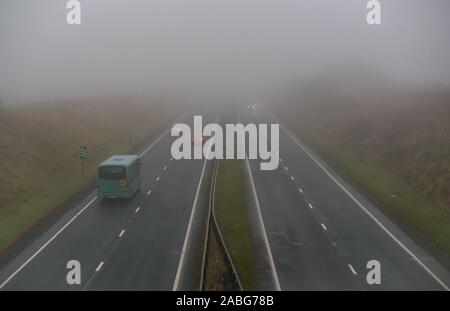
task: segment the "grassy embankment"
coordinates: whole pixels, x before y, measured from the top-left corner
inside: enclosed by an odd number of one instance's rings
[[[410,234],[421,242],[446,262],[450,256],[450,90],[439,90],[418,92],[413,90],[394,91],[385,89],[378,92],[360,90],[356,91],[343,90],[310,85],[309,89],[305,91],[285,108],[278,111],[282,118],[292,130],[323,157],[341,174],[373,199]]]
[[[131,147],[144,143],[154,135],[175,116],[175,110],[157,103],[145,103],[137,101],[97,100],[93,102],[76,102],[39,104],[33,110],[0,115],[0,253],[12,244],[36,223],[58,207],[95,177],[96,165],[111,154],[126,153]],[[80,144],[87,144],[89,148],[89,158],[86,164],[86,176],[81,178],[81,163],[79,159],[79,148]]]
[[[229,251],[238,274],[244,290],[256,290],[258,287],[258,279],[255,264],[255,260],[247,208],[246,201],[245,187],[241,173],[240,165],[241,161],[237,160],[221,160],[219,164],[216,186],[215,199],[215,208],[217,220],[226,245]],[[224,279],[219,274],[226,270],[222,267],[225,263],[218,255],[218,245],[214,243],[210,243],[209,256],[209,270],[214,272],[207,280],[207,288],[212,289],[216,289],[218,285],[214,285],[214,279],[216,282]]]

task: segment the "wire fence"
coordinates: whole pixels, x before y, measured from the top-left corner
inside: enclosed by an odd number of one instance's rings
[[[19,104],[17,105],[0,105],[0,114],[4,114],[17,113],[32,112],[35,108],[36,110],[38,104]]]

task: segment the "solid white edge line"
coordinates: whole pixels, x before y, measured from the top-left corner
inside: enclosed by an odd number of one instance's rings
[[[206,166],[207,161],[205,158],[204,162],[201,175],[198,184],[192,208],[188,225],[186,232],[184,241],[181,253],[173,286],[172,290],[177,292],[178,288],[178,285],[181,273],[184,263],[185,254],[187,246],[188,241],[190,236],[191,228],[194,216],[196,209],[199,193],[204,174],[204,173]]]
[[[63,231],[82,213],[98,198],[95,196],[79,211],[61,228],[44,244],[30,257],[4,281],[0,285],[0,290],[13,278],[40,253]],[[138,155],[141,157],[146,153],[165,135],[169,132],[170,128],[165,131],[149,146],[145,150]]]
[[[97,272],[99,272],[104,264],[103,260],[102,263],[101,261],[95,270]]]
[[[76,218],[94,202],[97,198],[98,197],[94,197],[78,212],[61,228],[43,245],[16,270],[0,285],[0,289],[1,289],[13,278],[40,253],[57,237],[61,234],[61,232],[67,228]]]
[[[183,269],[187,244],[189,240],[191,232],[191,228],[196,209],[197,205],[198,198],[201,186],[203,179],[206,166],[208,160],[206,158],[208,158],[211,151],[211,147],[207,149],[209,150],[208,157],[205,157],[203,164],[202,171],[199,180],[191,211],[190,217],[184,240],[182,249],[179,261],[175,278],[173,286],[171,291],[177,291],[178,289],[179,282],[182,269]],[[208,140],[208,147],[211,145],[211,140]],[[217,118],[216,121],[217,124]]]
[[[348,266],[351,271],[354,275],[357,275],[357,272],[356,271],[351,264],[348,264]]]
[[[253,194],[256,202],[259,222],[263,236],[264,241],[266,249],[267,249],[268,255],[269,260],[275,285],[275,290],[280,291],[281,291],[281,287],[279,281],[273,257],[268,239],[266,231],[259,202],[254,182],[249,162],[247,156],[245,160],[246,162],[246,167],[248,171],[248,173],[250,177],[250,181]]]
[[[276,268],[270,246],[266,231],[264,222],[259,201],[257,194],[251,169],[247,154],[245,154],[246,167],[248,171],[249,176],[252,190],[255,200],[257,206],[258,218],[262,233],[266,249],[268,253],[268,257],[271,269],[273,279],[276,291],[281,291],[281,288]],[[238,117],[238,122],[241,123],[240,113]],[[242,138],[242,141],[245,141],[245,138]]]
[[[420,259],[399,240],[369,211],[365,208],[361,202],[357,199],[322,165],[306,148],[301,145],[298,141],[278,120],[275,116],[274,117],[280,125],[280,126],[292,141],[308,155],[328,176],[349,196],[369,217],[390,237],[409,255],[438,283],[447,291],[450,291],[450,288],[431,271]]]

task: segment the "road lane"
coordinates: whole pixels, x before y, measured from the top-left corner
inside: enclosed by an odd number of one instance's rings
[[[44,234],[27,248],[0,272],[1,290],[65,290],[96,289],[170,289],[176,272],[182,242],[184,238],[191,207],[203,161],[185,160],[176,161],[171,159],[170,149],[173,139],[167,130],[163,135],[147,148],[143,149],[142,190],[132,200],[96,200],[94,191],[65,215]],[[66,263],[70,260],[78,260],[81,264],[81,285],[68,285],[66,281],[67,268]],[[183,120],[188,124],[192,122],[193,114],[188,114]],[[209,114],[203,117],[211,122],[212,118]],[[88,201],[92,201],[90,205],[86,207]]]
[[[145,198],[145,189],[150,186],[156,177],[161,174],[162,168],[169,158],[170,152],[171,137],[167,133],[150,149],[142,156],[144,164],[142,171],[142,190],[131,200],[114,201],[110,200],[96,200],[81,214],[37,256],[31,261],[1,289],[59,290],[64,289],[78,289],[84,286],[68,286],[65,276],[67,272],[66,262],[74,259],[81,262],[82,281],[88,279],[90,271],[94,271],[98,264],[97,258],[101,257],[111,246],[114,242],[123,225],[136,206]],[[2,270],[2,283],[6,274],[11,271],[11,266],[18,266],[22,258],[19,254],[17,260]],[[61,226],[60,221],[44,235],[49,238],[53,229]],[[81,210],[84,206],[80,204],[74,210]],[[94,198],[96,193],[91,193],[88,198]],[[25,253],[30,252],[25,249]],[[32,244],[31,248],[36,247]]]
[[[267,230],[271,232],[270,243],[276,262],[282,289],[327,289],[336,285],[341,289],[392,290],[442,290],[447,288],[450,280],[448,271],[409,238],[382,213],[359,193],[348,185],[351,190],[352,196],[346,191],[317,164],[305,150],[299,147],[288,133],[281,128],[280,133],[280,168],[275,172],[261,172],[255,162],[252,168]],[[370,285],[366,283],[367,262],[374,259],[381,263],[382,284],[378,285]],[[258,110],[254,113],[245,113],[245,118],[248,122],[271,123],[277,122],[270,114],[262,110]],[[369,216],[355,201],[352,197],[357,197],[382,225],[382,227]],[[352,276],[351,281],[340,272]],[[412,252],[413,256],[406,252],[403,246]],[[426,265],[426,270],[415,258]],[[393,234],[394,240],[383,227]],[[305,258],[311,257],[310,266]],[[312,279],[303,276],[310,273]],[[325,248],[331,252],[325,254]]]
[[[199,178],[201,172],[202,160],[178,160],[168,166],[166,173],[160,180],[149,196],[141,205],[141,211],[134,217],[130,219],[131,223],[124,225],[128,228],[120,241],[104,258],[98,259],[105,262],[101,271],[94,274],[84,289],[89,290],[171,290],[173,283],[183,243],[187,225]]]
[[[270,171],[260,171],[258,160],[251,160],[250,164],[269,242],[280,284],[281,290],[358,290],[362,288],[348,271],[345,261],[337,254],[320,224],[316,221],[290,179],[282,170]]]

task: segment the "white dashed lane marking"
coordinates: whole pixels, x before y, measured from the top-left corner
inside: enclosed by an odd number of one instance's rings
[[[136,213],[139,212],[140,208],[141,207],[137,207],[135,211]]]
[[[103,260],[102,262],[100,262],[95,271],[97,272],[101,270],[101,269],[104,264]]]
[[[397,243],[399,247],[403,249],[406,253],[414,259],[418,265],[422,267],[429,275],[447,291],[450,291],[450,287],[445,283],[416,255],[406,246],[379,220],[346,188],[322,163],[306,148],[281,124],[279,125],[288,136],[303,152],[307,154],[316,165],[350,197],[368,216],[370,218],[393,240]],[[280,123],[276,117],[274,118]]]
[[[122,237],[125,232],[125,230],[122,230],[119,235],[119,237]]]
[[[354,275],[357,275],[357,272],[356,271],[351,264],[348,264],[348,266],[351,271]]]
[[[5,280],[0,285],[0,290],[7,284],[19,273],[52,242],[86,210],[87,208],[91,206],[93,202],[97,200],[97,197],[95,196],[68,221],[64,226],[60,229],[46,242],[34,253]],[[169,129],[165,131],[149,146],[138,155],[141,157],[144,155],[155,145],[168,133],[169,133]],[[136,212],[139,210],[137,208]],[[98,267],[101,268],[101,265]]]
[[[327,230],[326,226],[322,223],[321,224],[322,228],[325,230]]]

